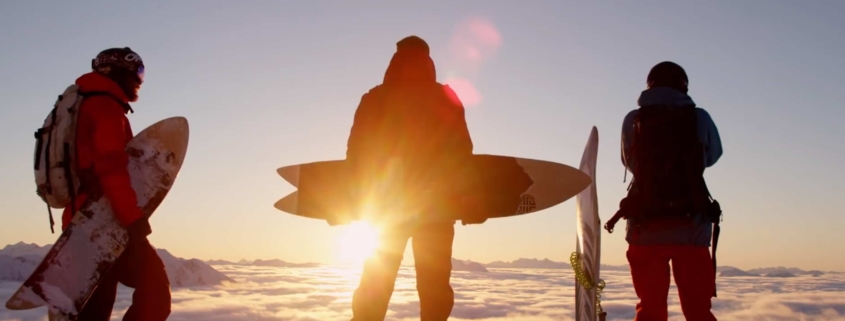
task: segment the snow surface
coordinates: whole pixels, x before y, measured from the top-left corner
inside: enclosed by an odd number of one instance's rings
[[[212,320],[295,320],[347,320],[351,318],[351,296],[359,281],[361,268],[335,268],[327,266],[304,268],[285,263],[285,267],[251,265],[255,261],[226,262],[213,268],[196,259],[181,259],[160,248],[158,252],[165,264],[173,286],[173,312],[168,320],[177,321]],[[535,321],[572,320],[575,312],[574,276],[570,267],[561,262],[522,259],[512,262],[502,262],[509,266],[522,265],[529,268],[486,268],[487,273],[454,271],[451,282],[456,294],[451,320],[504,321]],[[749,270],[776,273],[783,271],[797,276],[788,278],[762,276],[718,278],[719,297],[713,300],[713,311],[720,320],[845,320],[845,273],[808,271],[792,268],[777,267]],[[49,246],[35,247],[23,245],[8,246],[0,251],[0,299],[5,303],[28,274],[26,268],[33,269]],[[632,286],[629,272],[603,268],[601,277],[608,283],[601,301],[611,321],[633,319],[637,299]],[[419,320],[419,305],[413,267],[401,267],[386,320]],[[0,321],[46,321],[46,307],[22,311],[10,311],[0,307]],[[112,320],[120,320],[131,302],[132,289],[120,286]],[[670,320],[683,320],[676,288],[673,284],[669,296]],[[20,280],[8,281],[15,271],[24,275]],[[466,265],[485,266],[471,261],[459,261]],[[553,266],[557,268],[545,269],[535,266]],[[719,267],[722,272],[735,268]],[[285,261],[263,260],[275,264]],[[6,253],[23,255],[16,258]]]
[[[41,256],[29,255],[21,257],[14,257],[0,254],[0,280],[19,281],[23,282],[35,269],[40,262],[42,258]]]
[[[215,266],[235,281],[212,286],[174,288],[173,293],[173,311],[168,321],[221,320],[257,320],[261,321],[280,320],[304,321],[309,320],[349,320],[351,316],[351,296],[359,281],[361,269],[325,267],[309,268],[271,267],[240,265]],[[488,273],[455,271],[451,279],[456,295],[451,321],[532,321],[573,320],[575,311],[574,276],[571,269],[504,269],[488,268]],[[792,278],[738,277],[718,278],[719,296],[713,300],[713,311],[720,320],[845,320],[845,274],[828,273],[819,277],[804,275]],[[607,283],[601,304],[608,313],[608,320],[633,320],[637,299],[632,287],[629,273],[622,271],[602,271],[602,277]],[[419,305],[413,268],[404,266],[400,271],[386,320],[419,320]],[[45,321],[46,308],[23,311],[0,310],[0,321]],[[120,320],[131,302],[132,289],[120,287],[112,320]],[[670,320],[683,320],[676,288],[673,284],[668,300]],[[15,282],[0,282],[0,301],[8,298],[19,285]]]
[[[42,283],[42,287],[46,302],[50,302],[55,305],[58,310],[70,314],[77,314],[78,312],[75,305],[73,300],[64,293],[62,289],[51,285],[50,284]]]

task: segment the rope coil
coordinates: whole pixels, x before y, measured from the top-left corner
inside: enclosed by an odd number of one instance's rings
[[[597,284],[593,282],[589,275],[584,271],[581,265],[581,258],[579,253],[573,252],[570,257],[570,264],[574,271],[577,282],[583,287],[588,290],[596,288],[596,314],[598,315],[603,312],[601,305],[601,294],[606,285],[605,280],[599,279]]]

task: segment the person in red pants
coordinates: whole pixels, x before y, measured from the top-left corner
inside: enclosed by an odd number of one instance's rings
[[[127,229],[129,237],[126,248],[109,272],[103,277],[97,288],[80,312],[77,320],[96,321],[106,321],[110,319],[116,296],[118,282],[135,289],[131,305],[123,319],[127,321],[165,321],[171,312],[171,299],[170,286],[163,263],[146,237],[152,232],[148,219],[137,205],[137,196],[131,185],[127,167],[129,159],[125,149],[133,134],[126,113],[132,111],[129,103],[137,100],[144,73],[144,65],[140,56],[129,48],[115,48],[102,51],[92,62],[92,72],[83,75],[76,80],[80,93],[86,94],[79,111],[76,138],[77,172],[80,184],[75,208],[80,208],[88,197],[100,195],[108,198],[116,219]],[[66,207],[62,219],[62,230],[66,229],[72,218],[71,207]]]
[[[688,94],[688,78],[683,68],[672,62],[662,62],[652,68],[647,78],[648,87],[638,99],[639,109],[630,112],[624,119],[622,131],[622,162],[634,175],[628,195],[621,201],[619,211],[605,226],[610,232],[618,219],[625,218],[627,222],[628,259],[635,291],[640,300],[636,308],[636,321],[668,320],[667,299],[670,284],[670,264],[678,290],[682,309],[687,320],[717,320],[711,311],[711,299],[715,294],[715,263],[709,251],[714,224],[718,222],[721,211],[710,195],[703,178],[704,169],[714,165],[722,154],[721,140],[716,127],[708,112],[697,107]]]
[[[401,172],[405,182],[423,182],[434,184],[449,177],[450,171],[458,168],[457,164],[471,157],[473,147],[465,119],[463,106],[455,93],[448,86],[437,83],[434,63],[430,57],[428,44],[418,36],[408,36],[397,43],[397,49],[386,70],[383,82],[364,95],[356,111],[347,146],[347,160],[356,168],[357,182],[363,182],[361,189],[365,194],[369,189],[366,182],[382,176],[380,172],[395,160],[401,160]],[[384,320],[408,239],[412,239],[420,304],[421,321],[446,321],[451,313],[454,302],[454,293],[450,285],[452,245],[456,220],[436,221],[429,218],[409,219],[410,213],[386,213],[377,224],[385,228],[381,248],[365,264],[359,287],[355,291],[352,299],[353,321]]]

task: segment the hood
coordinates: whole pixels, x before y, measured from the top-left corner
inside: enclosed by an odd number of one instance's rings
[[[655,88],[648,89],[642,92],[638,100],[638,106],[661,105],[672,105],[676,106],[695,105],[695,103],[689,95],[675,89],[667,87],[653,87]]]
[[[415,36],[411,36],[397,42],[397,51],[393,56],[386,70],[383,82],[384,84],[410,82],[436,82],[436,71],[433,61],[429,55],[429,48],[426,42],[420,38]]]
[[[127,96],[118,84],[113,80],[102,74],[95,72],[91,72],[81,76],[76,80],[76,84],[82,92],[105,92],[124,103],[124,104],[128,104],[129,101]]]

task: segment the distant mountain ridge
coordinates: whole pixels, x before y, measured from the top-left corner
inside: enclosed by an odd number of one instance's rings
[[[489,269],[571,269],[571,265],[565,262],[554,261],[547,258],[539,259],[520,258],[513,261],[496,261],[488,263],[481,263],[470,260],[463,260],[452,257],[453,271],[478,271],[489,272]],[[753,269],[747,271],[731,266],[719,266],[717,270],[723,277],[756,276],[779,277],[787,277],[791,274],[798,276],[804,275],[819,276],[829,273],[840,273],[838,272],[824,272],[816,270],[806,271],[796,268],[774,267]],[[251,261],[243,259],[238,262],[234,262],[223,260],[210,260],[206,263],[213,265],[243,265],[289,267],[315,267],[323,265],[318,263],[290,263],[279,260],[259,260]],[[611,265],[601,264],[601,271],[621,271],[625,272],[630,270],[628,265]]]
[[[177,257],[163,249],[156,249],[157,253],[164,263],[171,286],[176,287],[205,286],[217,285],[226,282],[234,282],[229,277],[200,260],[196,259],[186,259]],[[15,244],[6,245],[0,252],[0,280],[22,282],[26,280],[40,263],[53,245],[47,244],[42,246],[20,242]]]
[[[738,269],[734,268],[732,269],[726,269],[722,270],[719,274],[720,277],[752,277],[750,276],[756,277],[760,275],[758,274],[752,273]]]
[[[731,271],[735,270],[750,275],[760,275],[774,277],[791,277],[788,275],[798,276],[803,275],[820,276],[829,273],[839,273],[834,271],[825,272],[817,270],[806,271],[798,268],[776,267],[758,268],[745,271],[732,266],[719,266],[717,271]],[[533,269],[572,269],[568,263],[554,261],[547,259],[542,260],[521,258],[510,262],[496,261],[482,265],[488,268],[510,268]],[[601,270],[606,271],[629,271],[629,265],[609,265],[601,264]],[[734,273],[733,271],[726,274]]]
[[[486,264],[482,264],[486,267],[491,268],[509,268],[532,269],[568,269],[572,267],[568,263],[552,261],[546,258],[542,260],[521,258],[510,262],[496,261]]]
[[[796,268],[777,267],[763,268],[759,268],[745,271],[735,267],[726,266],[724,267],[719,267],[718,271],[720,271],[719,277],[745,277],[758,276],[786,278],[791,277],[795,277],[803,275],[807,275],[815,277],[818,277],[825,274],[824,272],[816,270],[806,271]]]
[[[263,260],[259,259],[258,260],[250,261],[243,259],[237,262],[233,262],[225,260],[210,260],[206,261],[207,264],[212,265],[228,265],[251,266],[279,267],[309,268],[318,267],[322,266],[323,264],[310,262],[306,263],[292,263],[284,261],[277,259]]]
[[[452,257],[452,271],[457,271],[480,272],[489,272],[482,264],[468,260],[459,260]]]
[[[511,262],[496,261],[482,265],[488,268],[507,268],[530,269],[571,269],[572,267],[569,263],[553,261],[546,258],[542,260],[534,259],[520,258]],[[601,264],[601,270],[612,271],[629,271],[628,265],[607,265]]]
[[[51,245],[49,244],[42,246],[21,242],[14,244],[6,245],[0,252],[0,280],[4,280],[27,277],[48,251]],[[565,262],[554,261],[547,258],[541,259],[520,258],[513,261],[496,261],[488,263],[481,263],[470,260],[462,260],[453,258],[453,271],[489,271],[488,269],[510,268],[515,269],[571,269],[570,265]],[[716,269],[723,277],[752,276],[783,277],[802,276],[820,276],[826,274],[839,274],[844,272],[811,270],[807,271],[793,267],[775,267],[757,268],[746,271],[732,266],[720,266]],[[169,254],[166,250],[158,250],[161,257],[163,251],[169,256],[176,258],[177,263],[191,262],[196,266],[198,261],[218,273],[223,274],[210,267],[216,265],[232,265],[278,267],[303,268],[319,267],[325,265],[320,263],[292,263],[277,259],[262,260],[260,259],[251,261],[245,259],[235,262],[224,260],[211,260],[203,261],[196,259],[186,260],[177,258]],[[609,265],[601,264],[601,271],[629,271],[628,265]],[[6,268],[11,264],[22,267],[22,271],[10,268]],[[16,274],[26,272],[23,277]],[[170,268],[176,270],[180,268]],[[177,284],[181,282],[171,282]]]
[[[777,274],[783,274],[787,273],[797,275],[820,275],[825,274],[825,272],[814,270],[806,271],[795,267],[790,268],[779,266],[780,267],[759,268],[750,270],[747,272],[764,275]]]
[[[213,285],[221,284],[225,282],[235,282],[230,278],[199,259],[186,259],[175,257],[165,249],[156,249],[157,253],[164,263],[168,277],[172,286],[180,287],[184,286]]]
[[[33,255],[37,255],[42,256],[46,255],[50,248],[52,244],[48,244],[44,246],[38,246],[37,244],[31,243],[17,242],[19,243],[6,245],[3,249],[0,249],[0,255],[5,255],[13,257],[17,257]]]

